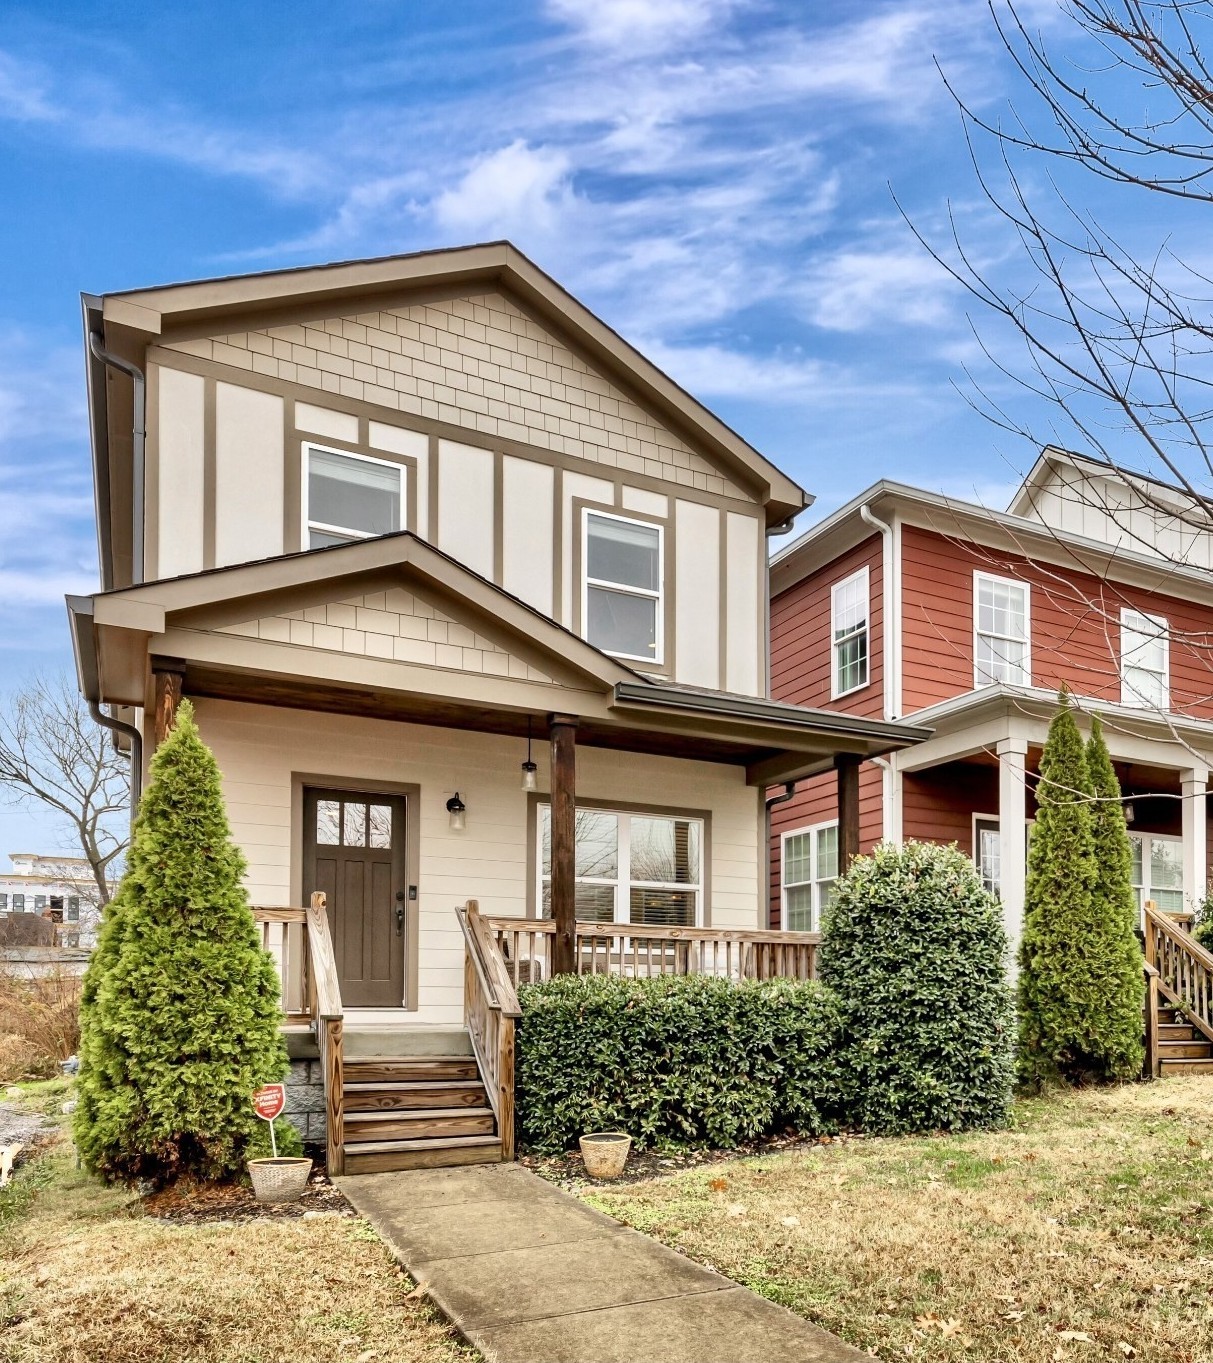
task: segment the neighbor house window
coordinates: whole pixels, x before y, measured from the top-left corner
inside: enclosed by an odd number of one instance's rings
[[[7,893],[0,893],[0,912],[7,912],[8,908],[8,901],[9,897]]]
[[[36,895],[34,898],[34,907],[35,911],[40,911],[46,907],[47,901],[46,896],[42,895]]]
[[[584,511],[582,557],[583,569],[582,617],[584,638],[605,652],[634,660],[661,663],[663,648],[663,536],[661,526],[588,510]]]
[[[349,454],[307,443],[303,446],[305,470],[304,518],[307,547],[314,549],[395,532],[404,528],[406,471],[404,466],[365,456]]]
[[[1132,853],[1132,881],[1140,908],[1150,899],[1165,913],[1183,912],[1184,906],[1182,856],[1182,839],[1174,837],[1130,834]]]
[[[974,679],[977,687],[999,683],[1021,686],[1031,685],[1029,588],[1027,584],[978,572],[974,577],[975,656]]]
[[[1148,615],[1130,608],[1123,608],[1121,614],[1121,660],[1122,704],[1143,705],[1164,710],[1169,707],[1169,651],[1166,619]]]
[[[869,680],[869,571],[867,566],[833,586],[831,593],[831,632],[833,652],[832,697],[837,698],[866,686]]]
[[[66,916],[68,922],[78,922],[80,915],[80,899],[77,897],[69,897],[66,902]]]
[[[13,895],[12,902],[13,911],[19,913],[25,911],[25,894],[17,893]]]
[[[575,817],[575,885],[576,915],[579,920],[669,926],[694,926],[701,921],[703,821],[695,818],[578,808]],[[540,915],[551,916],[551,807],[544,805],[539,808]]]
[[[784,834],[782,841],[781,875],[784,929],[792,931],[816,931],[820,929],[822,911],[832,899],[834,883],[838,875],[838,827],[835,822]]]

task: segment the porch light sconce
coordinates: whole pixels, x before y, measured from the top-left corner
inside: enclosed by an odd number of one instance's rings
[[[527,751],[527,758],[521,766],[521,789],[525,792],[532,792],[537,790],[537,765],[532,759],[531,745],[532,741],[531,720],[528,716]]]
[[[1135,810],[1132,802],[1126,802],[1123,807],[1124,817],[1126,824],[1133,824],[1135,817]]]
[[[458,791],[445,803],[449,814],[450,828],[454,831],[463,831],[465,827],[465,820],[466,806],[461,799]]]

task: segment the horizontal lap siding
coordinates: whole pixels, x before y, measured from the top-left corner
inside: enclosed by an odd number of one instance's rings
[[[836,709],[871,718],[883,716],[883,659],[882,636],[883,612],[881,584],[882,539],[875,535],[774,598],[771,607],[771,665],[772,695],[775,699],[806,706]],[[869,685],[838,700],[831,700],[831,587],[865,566],[869,568]]]
[[[904,838],[948,844],[954,842],[967,854],[973,855],[972,818],[975,813],[997,816],[999,807],[998,773],[996,767],[969,763],[954,763],[924,772],[903,774],[902,817]]]
[[[299,772],[323,780],[390,782],[420,786],[419,913],[419,1004],[425,1020],[462,1023],[463,942],[453,908],[474,897],[486,914],[524,916],[528,906],[528,800],[519,787],[519,766],[525,751],[517,739],[440,728],[202,699],[196,701],[200,732],[219,762],[233,835],[247,858],[246,884],[253,904],[285,907],[299,894],[300,831],[292,826],[292,776]],[[577,755],[578,792],[586,799],[706,812],[708,819],[711,921],[720,927],[753,929],[762,895],[761,826],[757,791],[746,785],[742,768],[581,747]],[[465,832],[452,832],[445,803],[457,787],[467,807]],[[541,788],[547,785],[547,744],[535,745]]]
[[[770,927],[780,928],[782,880],[781,851],[782,834],[809,826],[834,821],[838,818],[836,774],[831,772],[800,783],[792,800],[771,809],[771,878]],[[883,830],[883,785],[881,769],[869,761],[860,766],[860,852],[868,853],[881,841]]]
[[[903,655],[903,696],[905,714],[971,690],[973,683],[973,583],[976,570],[1028,582],[1031,587],[1031,644],[1033,685],[1054,689],[1065,683],[1077,695],[1119,702],[1120,611],[1123,606],[1166,617],[1173,632],[1170,647],[1171,709],[1203,718],[1213,717],[1213,610],[1164,595],[1107,582],[1071,569],[1034,564],[1025,558],[956,541],[935,532],[907,526],[902,531]]]

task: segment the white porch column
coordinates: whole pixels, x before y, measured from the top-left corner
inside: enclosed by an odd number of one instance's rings
[[[1026,775],[1027,739],[1012,736],[997,743],[999,767],[999,863],[1000,893],[1005,927],[1008,934],[1013,974],[1023,925],[1026,879]]]
[[[1205,895],[1207,880],[1207,832],[1205,795],[1207,791],[1209,772],[1207,767],[1195,766],[1181,771],[1182,817],[1182,856],[1184,907],[1189,910],[1195,909]]]

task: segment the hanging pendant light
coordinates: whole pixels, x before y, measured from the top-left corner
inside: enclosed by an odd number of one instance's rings
[[[537,765],[532,759],[531,747],[532,741],[532,721],[528,715],[527,750],[527,758],[521,766],[521,789],[525,792],[533,792],[537,790]]]

